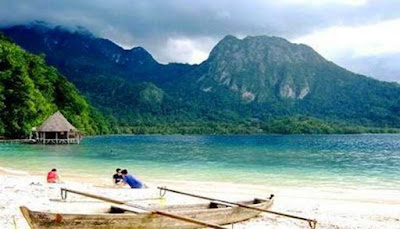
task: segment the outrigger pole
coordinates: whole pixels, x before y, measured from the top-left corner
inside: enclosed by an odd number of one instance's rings
[[[61,192],[62,198],[66,197],[66,193],[68,192],[88,197],[101,200],[107,202],[113,203],[118,205],[118,208],[120,208],[130,212],[137,213],[142,213],[155,214],[175,219],[200,225],[211,228],[220,229],[227,229],[219,225],[206,222],[198,220],[191,218],[181,216],[162,211],[156,210],[150,210],[144,207],[136,205],[130,204],[117,200],[105,197],[79,191],[63,188],[61,188]]]
[[[245,205],[243,204],[227,201],[217,199],[208,197],[206,197],[194,194],[183,192],[176,190],[169,189],[165,187],[158,187],[158,189],[175,193],[189,196],[208,200],[213,201],[217,201],[221,203],[226,203],[228,207],[230,205],[235,205],[244,208],[250,209],[252,210],[264,212],[286,217],[307,221],[309,225],[312,229],[316,229],[317,221],[313,219],[310,219],[284,213],[277,212],[264,209]],[[273,197],[273,195],[270,196]]]

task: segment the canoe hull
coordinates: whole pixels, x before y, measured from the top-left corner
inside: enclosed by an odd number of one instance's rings
[[[151,229],[172,228],[180,228],[184,229],[195,228],[201,228],[202,226],[150,213],[142,213],[138,214],[132,213],[122,213],[118,214],[112,213],[69,214],[61,213],[53,213],[37,211],[32,211],[25,207],[21,207],[21,211],[32,229],[41,228],[61,228],[65,229],[80,228],[125,228],[138,229],[147,228]],[[169,212],[177,215],[211,223],[222,225],[243,221],[257,216],[260,212],[248,209],[237,207],[220,206],[217,208],[204,208],[205,204],[200,205],[191,205],[189,209],[179,210],[178,206],[173,206],[160,210]],[[266,209],[272,206],[273,200],[263,200],[259,203],[251,204],[247,204],[250,206]]]

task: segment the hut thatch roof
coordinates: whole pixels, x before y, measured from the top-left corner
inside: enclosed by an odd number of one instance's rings
[[[78,131],[62,114],[60,111],[58,111],[55,113],[46,120],[37,130],[39,132],[63,132],[74,131]]]

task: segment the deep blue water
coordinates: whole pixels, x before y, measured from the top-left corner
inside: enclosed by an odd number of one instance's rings
[[[45,173],[48,169],[55,167],[65,174],[77,174],[97,176],[110,176],[116,167],[126,168],[132,172],[148,179],[172,179],[210,181],[220,181],[240,183],[278,185],[297,185],[301,183],[307,185],[338,186],[349,187],[367,186],[373,188],[400,189],[400,135],[262,135],[240,136],[235,135],[223,136],[183,136],[179,135],[159,136],[146,136],[119,135],[113,136],[86,137],[81,145],[36,145],[0,144],[0,166],[4,167]]]

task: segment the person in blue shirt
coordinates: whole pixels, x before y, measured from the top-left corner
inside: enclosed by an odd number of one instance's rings
[[[142,188],[143,186],[142,182],[141,182],[130,174],[127,173],[129,172],[125,169],[121,171],[122,176],[123,176],[124,183],[129,185],[132,188]]]

